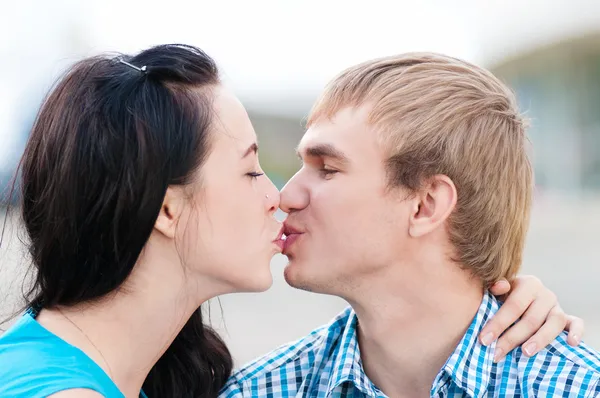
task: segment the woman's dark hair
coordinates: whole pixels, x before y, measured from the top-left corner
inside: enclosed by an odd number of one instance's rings
[[[118,289],[130,274],[152,231],[168,186],[187,184],[210,152],[209,130],[212,114],[210,87],[219,83],[218,69],[213,60],[201,50],[188,45],[160,45],[133,56],[91,57],[75,64],[47,97],[36,119],[21,162],[22,215],[30,243],[30,252],[37,274],[27,299],[30,306],[48,308],[94,301]],[[232,368],[232,358],[225,344],[211,328],[203,324],[201,309],[197,309],[149,374],[142,387],[149,397],[214,397],[230,375]]]

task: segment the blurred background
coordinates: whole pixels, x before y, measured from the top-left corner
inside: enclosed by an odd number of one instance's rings
[[[221,66],[225,82],[234,89],[248,109],[260,141],[262,166],[279,188],[300,167],[293,150],[303,133],[304,119],[325,83],[345,67],[375,57],[410,51],[437,51],[485,66],[514,88],[524,111],[531,120],[537,189],[523,272],[535,274],[556,293],[566,311],[584,318],[587,326],[585,341],[600,350],[600,144],[600,2],[593,0],[527,0],[477,1],[473,0],[369,1],[191,1],[112,0],[96,1],[55,0],[50,1],[0,0],[0,185],[4,206],[15,199],[6,193],[43,96],[68,65],[81,58],[103,52],[135,52],[155,44],[179,42],[197,45],[209,53]],[[271,262],[276,283],[268,293],[225,296],[211,306],[211,320],[226,339],[239,365],[328,321],[346,305],[340,299],[294,290],[286,285],[281,274],[286,258],[280,255]],[[9,215],[0,254],[0,317],[7,316],[17,307],[28,263],[25,247],[18,238],[19,220]],[[2,208],[1,222],[7,212]]]

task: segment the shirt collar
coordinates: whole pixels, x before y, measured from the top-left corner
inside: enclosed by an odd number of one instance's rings
[[[350,382],[359,390],[368,396],[374,397],[378,396],[376,388],[366,375],[364,371],[360,357],[360,351],[357,336],[357,331],[358,319],[355,312],[351,309],[345,323],[341,323],[342,332],[341,336],[338,336],[339,341],[334,344],[337,352],[334,355],[333,368],[327,390],[327,396],[330,396],[335,388],[345,382]]]
[[[472,398],[478,397],[486,390],[490,380],[495,347],[495,342],[488,346],[482,345],[479,341],[478,336],[483,327],[487,322],[498,310],[500,306],[495,297],[486,291],[479,308],[467,331],[437,376],[432,386],[431,396],[435,396],[445,384],[445,380],[449,377],[454,383]],[[358,389],[366,395],[374,397],[379,396],[378,390],[365,374],[360,357],[360,353],[357,336],[358,318],[352,309],[345,321],[340,320],[341,335],[337,343],[332,343],[336,348],[334,359],[333,368],[327,390],[327,397],[331,394],[335,388],[344,382],[351,382]]]
[[[478,337],[482,329],[487,322],[498,310],[500,305],[494,296],[485,291],[481,304],[470,326],[460,342],[436,378],[432,386],[431,395],[436,395],[445,383],[445,378],[449,377],[454,383],[472,398],[480,396],[486,390],[490,380],[495,348],[495,342],[489,346],[485,346],[480,343]]]

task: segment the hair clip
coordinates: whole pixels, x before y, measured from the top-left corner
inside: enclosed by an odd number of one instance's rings
[[[147,72],[147,68],[145,65],[141,67],[142,68],[136,66],[121,59],[119,59],[119,62],[128,66],[142,73],[146,73]]]

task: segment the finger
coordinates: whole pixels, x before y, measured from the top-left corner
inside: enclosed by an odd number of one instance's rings
[[[503,278],[498,281],[490,288],[490,292],[495,296],[501,296],[507,294],[510,290],[511,288],[511,284],[504,278]]]
[[[578,346],[581,342],[582,339],[585,332],[585,323],[582,319],[575,316],[567,316],[567,324],[565,328],[568,332],[568,336],[567,340],[568,344],[574,347]]]
[[[500,307],[500,308],[492,318],[488,322],[482,330],[479,336],[482,344],[487,346],[493,342],[517,320],[524,314],[527,309],[534,301],[537,291],[534,291],[530,288],[523,289],[523,285],[518,285],[507,297],[505,302]]]
[[[515,325],[511,327],[501,336],[496,345],[495,354],[495,359],[499,360],[503,358],[505,354],[511,351],[535,335],[547,319],[553,308],[547,306],[546,302],[542,300],[536,300],[527,310],[523,316]],[[561,328],[552,338],[553,340],[562,330]],[[549,341],[542,346],[549,344]],[[543,340],[537,343],[543,343]],[[565,325],[566,323],[566,316],[565,318]]]
[[[551,311],[546,321],[538,331],[522,345],[523,352],[526,356],[530,356],[534,355],[542,349],[554,341],[559,334],[563,331],[567,323],[567,318],[563,311],[558,306]]]

